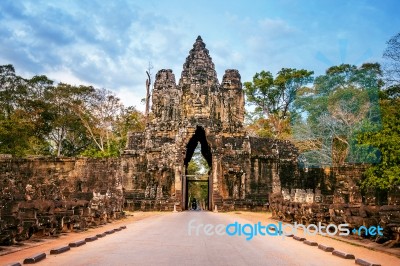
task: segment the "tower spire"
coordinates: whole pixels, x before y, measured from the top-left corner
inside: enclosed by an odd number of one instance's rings
[[[218,83],[217,76],[214,64],[209,54],[209,50],[206,49],[206,45],[203,41],[200,35],[196,39],[195,44],[194,42],[193,47],[189,52],[189,54],[183,66],[183,69],[180,81],[180,84],[189,84],[194,82],[198,82],[201,84],[207,84],[208,86],[217,85]]]

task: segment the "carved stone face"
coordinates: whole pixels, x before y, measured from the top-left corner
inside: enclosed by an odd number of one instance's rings
[[[321,195],[315,195],[315,202],[317,203],[321,203],[322,202],[322,198]]]
[[[289,201],[291,200],[291,196],[288,194],[284,194],[283,199]]]
[[[313,203],[314,201],[314,194],[312,193],[313,194],[308,193],[306,197],[306,202],[309,203]]]

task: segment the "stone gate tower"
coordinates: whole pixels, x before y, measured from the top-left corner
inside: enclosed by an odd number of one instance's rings
[[[150,117],[144,132],[129,134],[127,146],[122,156],[121,177],[125,191],[126,204],[128,208],[166,210],[173,209],[174,203],[180,210],[187,209],[187,188],[186,169],[196,147],[200,142],[202,154],[210,167],[208,179],[209,189],[209,209],[214,209],[215,204],[220,209],[247,209],[262,208],[271,192],[280,192],[281,178],[294,175],[296,152],[294,147],[288,142],[257,138],[247,136],[243,126],[244,118],[244,95],[239,71],[232,69],[226,70],[221,83],[219,83],[214,64],[200,35],[196,40],[186,59],[178,85],[171,69],[161,69],[156,75],[152,96],[152,105]]]

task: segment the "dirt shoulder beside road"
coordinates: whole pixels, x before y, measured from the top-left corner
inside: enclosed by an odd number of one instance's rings
[[[316,235],[314,236],[303,236],[308,240],[317,242],[318,244],[322,244],[327,246],[331,246],[337,250],[343,251],[349,253],[354,254],[356,258],[360,258],[372,262],[379,263],[382,265],[391,265],[395,266],[400,265],[400,248],[395,248],[373,247],[379,245],[375,243],[358,241],[358,240],[345,239],[344,237],[327,237],[320,235]],[[254,224],[260,222],[264,225],[272,223],[277,225],[278,221],[271,219],[271,213],[259,212],[230,212],[225,214],[230,216],[243,218]],[[286,237],[281,241],[296,241],[289,237]],[[310,246],[310,250],[314,249],[317,252],[324,252],[315,247]],[[274,237],[272,236],[256,236],[259,237]],[[303,237],[302,233],[297,235]]]
[[[130,224],[133,222],[152,217],[159,216],[165,214],[161,212],[135,212],[133,213],[126,213],[128,214],[126,218],[112,222],[96,228],[91,228],[85,231],[79,232],[70,232],[65,234],[61,234],[58,238],[50,237],[36,239],[32,239],[21,243],[21,246],[12,246],[8,247],[4,246],[0,246],[0,265],[4,265],[13,262],[18,262],[22,263],[25,258],[35,254],[44,252],[48,255],[51,249],[66,245],[72,242],[85,239],[86,238],[121,226]],[[116,232],[117,233],[121,233],[124,231]]]

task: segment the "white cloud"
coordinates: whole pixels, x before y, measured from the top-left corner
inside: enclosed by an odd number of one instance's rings
[[[93,85],[84,81],[78,78],[69,71],[71,70],[67,69],[63,68],[63,69],[56,70],[48,72],[47,74],[48,78],[58,83],[61,82],[61,83],[65,83],[73,85],[87,85],[85,86]]]
[[[5,63],[14,63],[18,73],[46,74],[49,78],[68,83],[92,85],[97,87],[110,89],[115,91],[126,105],[135,104],[139,109],[142,96],[143,85],[146,78],[145,71],[150,61],[156,67],[153,72],[157,71],[159,66],[165,68],[178,68],[184,62],[184,55],[181,59],[182,63],[178,63],[177,53],[182,47],[183,30],[176,26],[175,22],[150,12],[138,12],[142,10],[128,1],[109,2],[97,1],[86,2],[76,1],[57,4],[44,1],[36,5],[31,2],[17,5],[9,1],[0,11],[8,14],[6,28],[2,30],[8,37],[1,34],[0,46],[5,48],[6,55],[0,55]],[[9,13],[10,10],[19,10],[23,15],[16,13]]]
[[[264,70],[269,70],[274,74],[282,67],[306,68],[312,70],[325,69],[326,65],[314,57],[318,51],[334,62],[339,57],[336,45],[339,38],[347,38],[354,47],[349,46],[348,58],[352,59],[367,49],[367,42],[352,42],[355,27],[324,25],[323,14],[312,12],[319,8],[308,10],[306,5],[301,5],[304,11],[283,9],[281,5],[262,2],[237,8],[240,4],[212,3],[216,8],[207,8],[204,3],[198,4],[185,3],[190,10],[198,10],[201,15],[189,13],[185,10],[176,8],[176,2],[161,4],[157,2],[111,1],[94,0],[90,1],[47,1],[43,0],[27,1],[3,0],[0,9],[0,22],[4,25],[0,29],[0,64],[14,64],[18,74],[23,73],[44,74],[54,79],[77,84],[87,84],[114,90],[128,106],[133,104],[140,108],[140,99],[144,97],[145,71],[150,61],[154,66],[153,74],[163,68],[173,69],[178,83],[184,61],[198,34],[201,34],[213,58],[220,81],[226,68],[236,68],[241,72],[243,82],[250,80],[255,73]],[[301,19],[295,21],[293,17],[302,13]],[[360,14],[354,14],[354,20],[360,19]],[[377,43],[376,37],[370,39]],[[350,17],[343,13],[341,17]],[[379,53],[384,49],[378,47]],[[330,14],[328,9],[324,14]]]
[[[123,88],[117,91],[116,94],[123,102],[125,106],[134,106],[139,110],[143,112],[145,111],[145,106],[141,101],[144,97],[145,99],[146,90],[144,84],[142,89],[139,93],[138,90],[133,91],[132,89],[127,88]],[[143,94],[141,95],[140,96],[140,92]]]

